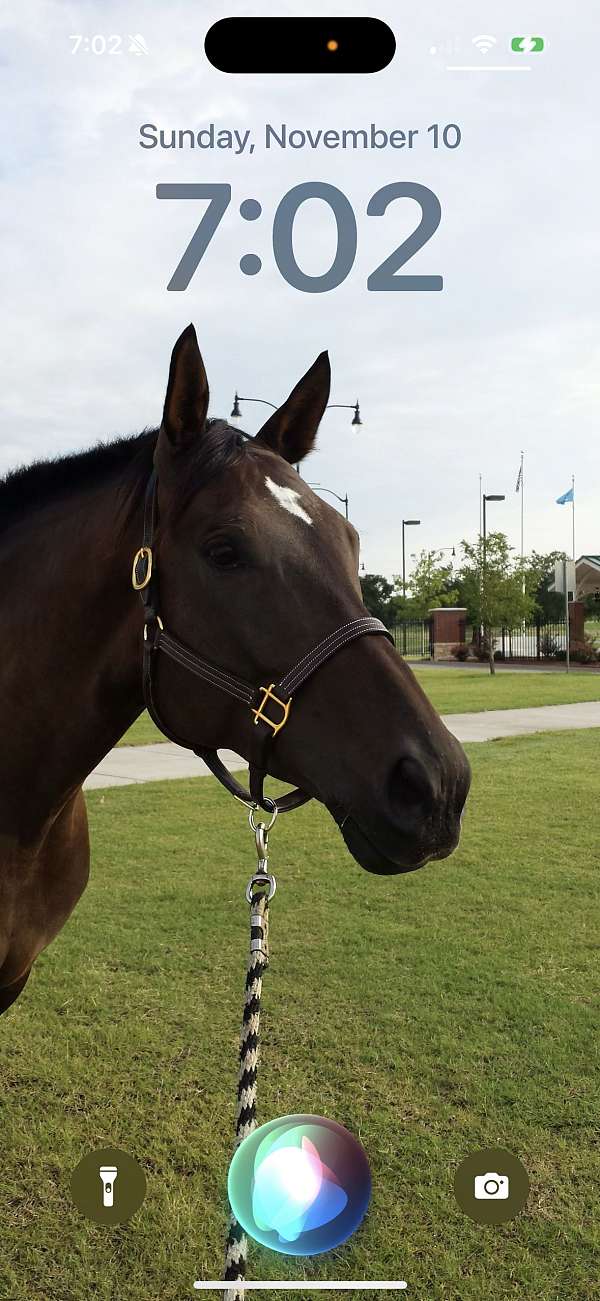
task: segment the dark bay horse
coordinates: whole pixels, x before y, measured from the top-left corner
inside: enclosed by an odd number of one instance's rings
[[[249,440],[223,422],[208,420],[208,383],[192,325],[174,345],[162,425],[141,435],[15,472],[0,485],[0,583],[3,625],[0,686],[3,743],[0,759],[0,1013],[7,1009],[23,989],[35,958],[59,932],[87,885],[89,846],[82,782],[142,712],[142,606],[131,585],[132,560],[142,538],[145,490],[154,465],[158,475],[158,551],[162,611],[172,630],[200,655],[259,684],[274,679],[339,625],[365,616],[358,579],[358,538],[351,524],[315,495],[292,467],[311,451],[329,393],[329,362],[323,353],[255,438]],[[340,650],[304,687],[301,704],[271,749],[270,774],[296,784],[330,808],[355,859],[369,871],[408,871],[453,852],[470,781],[467,760],[393,647],[381,636],[365,636]],[[166,658],[158,668],[155,691],[169,728],[205,746],[231,748],[248,757],[253,739],[250,710]]]

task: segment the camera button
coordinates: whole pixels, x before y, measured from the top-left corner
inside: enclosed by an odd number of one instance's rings
[[[467,1156],[457,1169],[454,1178],[454,1193],[461,1210],[478,1224],[499,1224],[513,1218],[523,1210],[529,1193],[529,1179],[523,1163],[512,1153],[505,1149],[494,1148],[480,1150]]]

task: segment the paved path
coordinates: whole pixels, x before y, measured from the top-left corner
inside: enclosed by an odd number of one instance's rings
[[[519,736],[542,731],[554,731],[600,727],[600,702],[579,702],[577,703],[504,710],[457,714],[444,716],[445,724],[461,742],[487,741],[501,737]]]
[[[600,701],[575,703],[531,708],[446,715],[444,721],[451,732],[462,742],[482,742],[501,737],[517,736],[539,732],[600,727]],[[111,751],[84,783],[87,789],[133,784],[156,780],[172,779],[206,775],[208,770],[205,764],[190,752],[169,742],[133,747],[117,747]],[[232,751],[222,751],[221,756],[231,771],[247,767],[246,762]]]
[[[126,785],[158,780],[173,779],[207,775],[209,770],[206,764],[191,752],[170,742],[140,746],[123,746],[114,748],[84,782],[84,789],[90,789]],[[219,755],[231,771],[248,767],[246,761],[230,750],[222,750]]]

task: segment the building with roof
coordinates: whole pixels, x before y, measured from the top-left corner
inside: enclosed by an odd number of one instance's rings
[[[600,554],[582,555],[576,562],[576,591],[577,599],[581,600],[588,596],[594,596],[600,603]]]

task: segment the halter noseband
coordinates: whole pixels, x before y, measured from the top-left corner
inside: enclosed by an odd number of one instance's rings
[[[287,722],[294,696],[309,678],[345,645],[366,634],[381,634],[394,641],[382,621],[369,616],[357,618],[337,628],[308,652],[276,683],[258,687],[202,658],[181,641],[166,631],[159,613],[157,567],[154,545],[158,509],[156,471],[152,470],[145,496],[143,543],[134,556],[132,571],[132,586],[140,595],[144,608],[143,659],[143,690],[146,707],[155,724],[168,738],[198,755],[227,790],[245,803],[272,811],[275,803],[263,794],[264,779],[267,775],[267,758],[271,743]],[[249,791],[245,790],[222,763],[216,750],[196,745],[174,733],[163,721],[156,705],[153,689],[153,670],[158,651],[163,652],[182,667],[234,698],[251,710],[256,730],[256,743],[249,764]],[[307,802],[311,796],[296,788],[276,801],[278,812],[288,811]]]

